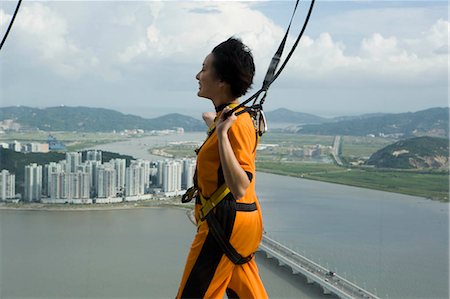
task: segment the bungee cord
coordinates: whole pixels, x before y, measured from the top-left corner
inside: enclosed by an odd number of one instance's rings
[[[266,123],[263,111],[263,105],[265,101],[268,89],[271,85],[279,76],[287,64],[294,52],[303,35],[308,23],[314,6],[315,0],[311,0],[310,6],[301,30],[297,38],[288,54],[278,70],[276,70],[281,60],[282,55],[291,26],[294,17],[299,3],[301,1],[297,0],[288,26],[285,34],[276,52],[272,58],[261,88],[246,100],[227,112],[227,117],[242,107],[245,108],[235,113],[238,115],[246,112],[250,113],[252,117],[256,118],[258,127],[264,126],[263,130],[258,131],[260,136],[266,131]],[[253,100],[252,106],[245,107],[246,104]],[[258,98],[262,95],[261,99]]]
[[[1,50],[4,44],[11,29],[15,19],[20,7],[22,0],[19,0],[17,4],[16,8],[13,15],[6,32],[1,42],[0,46],[0,50]]]

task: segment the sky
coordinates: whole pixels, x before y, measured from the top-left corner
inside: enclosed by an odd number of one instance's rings
[[[179,113],[200,118],[201,112],[213,110],[212,102],[197,97],[198,84],[195,75],[200,69],[204,58],[214,46],[232,36],[237,36],[252,49],[256,66],[253,91],[259,89],[271,58],[283,36],[294,6],[294,1],[42,1],[24,0],[8,38],[0,54],[0,107],[20,105],[41,108],[64,105],[108,108],[149,118],[169,113]],[[387,113],[413,112],[433,107],[448,107],[449,77],[449,25],[447,1],[349,1],[317,0],[309,24],[297,49],[284,71],[271,87],[264,107],[266,111],[282,108],[328,117],[382,112]],[[8,0],[0,3],[0,36],[3,37],[17,2]],[[302,0],[285,51],[289,50],[303,23],[310,2]]]

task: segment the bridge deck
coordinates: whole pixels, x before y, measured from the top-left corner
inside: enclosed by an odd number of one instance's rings
[[[266,253],[267,257],[277,259],[280,265],[286,265],[290,267],[294,274],[300,273],[306,277],[308,283],[318,283],[323,289],[325,294],[334,294],[341,298],[348,299],[358,298],[373,299],[379,299],[377,296],[365,290],[351,282],[319,265],[276,241],[264,234],[259,249],[260,250]]]

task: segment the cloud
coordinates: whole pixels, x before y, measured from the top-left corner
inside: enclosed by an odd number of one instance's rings
[[[239,36],[256,51],[256,59],[267,56],[282,33],[282,29],[278,27],[269,19],[257,10],[251,8],[251,4],[234,2],[182,2],[175,5],[168,3],[158,3],[155,8],[155,3],[151,2],[147,6],[153,12],[154,18],[146,29],[146,35],[139,38],[134,44],[130,45],[119,54],[123,62],[129,63],[140,56],[153,60],[164,59],[170,56],[172,61],[182,62],[188,60],[197,60],[197,64],[201,64],[201,60],[216,44],[233,35]]]
[[[167,98],[193,92],[196,86],[194,77],[204,58],[216,44],[233,35],[240,37],[253,51],[257,68],[255,86],[259,87],[271,58],[286,30],[276,23],[253,2],[190,1],[186,2],[150,1],[127,2],[123,1],[78,2],[50,1],[46,2],[24,2],[14,26],[14,30],[2,52],[2,82],[4,98],[17,98],[19,94],[26,100],[27,93],[32,94],[29,81],[39,82],[42,98],[47,93],[53,97],[94,98],[101,95],[105,102],[126,97],[127,101],[141,103],[152,94],[163,95]],[[331,10],[327,17],[314,17],[291,60],[275,84],[279,89],[376,88],[383,91],[388,87],[426,86],[431,89],[447,86],[449,21],[430,16],[426,11],[433,9],[406,8],[407,14],[399,9],[369,9],[355,9],[337,13]],[[2,27],[12,17],[0,8],[0,20]],[[286,46],[286,53],[292,44],[299,26],[295,26]],[[70,94],[56,86],[72,87]],[[280,7],[274,4],[273,9]]]
[[[14,24],[14,29],[16,38],[8,46],[16,52],[14,56],[19,57],[27,57],[31,66],[38,68],[42,68],[49,69],[64,80],[77,80],[82,76],[88,74],[94,74],[103,79],[115,79],[120,76],[117,71],[113,71],[108,66],[102,65],[102,61],[95,51],[84,45],[79,43],[73,38],[74,28],[70,27],[65,18],[58,10],[46,5],[42,3],[31,3],[22,7],[20,13]],[[0,13],[5,14],[3,10]]]
[[[299,47],[286,71],[286,82],[285,87],[293,87],[303,80],[317,84],[348,86],[354,86],[358,84],[365,86],[376,86],[380,84],[387,86],[392,86],[408,84],[413,85],[447,85],[446,74],[448,67],[448,43],[449,21],[438,20],[428,30],[420,34],[415,39],[390,36],[384,36],[380,33],[374,33],[362,39],[358,50],[350,54],[346,50],[346,44],[342,41],[335,41],[330,33],[322,33],[315,39],[306,36],[302,40]]]
[[[172,69],[178,66],[194,68],[200,65],[203,58],[216,44],[232,35],[240,36],[254,51],[259,80],[263,77],[265,69],[285,30],[255,8],[252,2],[179,2],[175,3],[150,1],[131,5],[110,3],[106,13],[104,5],[91,7],[96,11],[88,16],[92,18],[102,15],[104,25],[91,38],[91,42],[97,36],[108,35],[108,31],[117,32],[118,40],[104,38],[104,48],[86,43],[90,40],[79,38],[80,33],[76,32],[78,23],[70,22],[58,7],[65,5],[34,3],[24,6],[17,21],[17,47],[38,58],[33,62],[50,69],[63,78],[75,80],[84,75],[95,76],[108,80],[119,80],[129,72],[143,74],[156,67]],[[352,74],[361,80],[361,76],[404,75],[411,79],[411,72],[417,75],[438,69],[448,51],[448,42],[449,22],[441,19],[435,22],[429,30],[413,38],[405,38],[394,36],[385,36],[378,31],[362,38],[359,50],[352,53],[346,51],[348,46],[345,41],[335,41],[331,33],[323,32],[315,38],[304,36],[283,77],[287,77],[286,82],[305,79],[316,80],[332,78],[344,72],[348,77]],[[2,20],[7,20],[9,16],[1,10]],[[295,37],[291,35],[287,48],[292,44]],[[351,15],[353,19],[360,19],[354,11]],[[129,35],[122,44],[121,40],[125,34]],[[87,23],[97,21],[94,19],[85,19]],[[365,11],[360,13],[366,16],[372,13]]]

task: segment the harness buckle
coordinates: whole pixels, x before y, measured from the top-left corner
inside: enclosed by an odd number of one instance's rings
[[[198,189],[194,186],[193,186],[189,188],[182,197],[181,200],[182,203],[187,203],[191,201],[192,201],[192,199],[196,197],[198,193]]]

